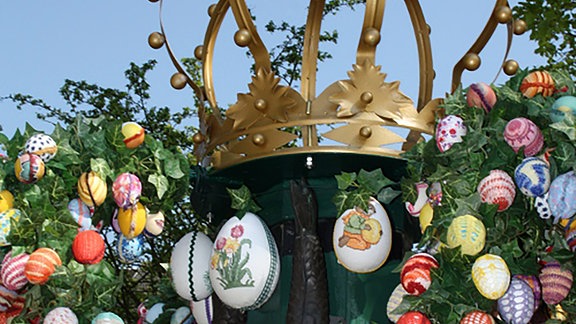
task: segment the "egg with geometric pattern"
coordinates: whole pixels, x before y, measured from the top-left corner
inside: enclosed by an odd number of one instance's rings
[[[490,315],[482,311],[477,310],[468,313],[461,319],[460,324],[495,324],[495,322],[494,318]]]
[[[28,153],[38,155],[45,163],[50,161],[55,155],[58,149],[56,142],[49,136],[45,134],[40,133],[34,135],[29,138],[25,144],[25,152]]]
[[[510,272],[504,259],[497,255],[491,254],[486,254],[477,258],[472,267],[472,278],[475,285],[479,292],[485,297],[492,300],[496,300],[504,295],[508,288],[510,283]]]
[[[459,216],[453,219],[447,231],[447,243],[450,248],[460,247],[462,254],[473,256],[479,253],[483,249],[485,244],[486,230],[484,224],[477,218],[471,215],[462,215],[464,216]]]
[[[524,195],[528,197],[538,197],[542,196],[548,192],[551,183],[551,179],[549,163],[545,160],[538,157],[527,157],[517,166],[514,172],[514,178],[517,186]]]
[[[14,165],[14,171],[17,178],[20,182],[27,184],[32,184],[42,179],[45,173],[45,165],[42,159],[38,156],[34,154],[24,153],[19,156],[16,161]]]
[[[534,295],[529,285],[523,280],[516,278],[512,278],[508,289],[504,295],[500,298],[499,298],[497,303],[499,312],[503,319],[508,323],[512,323],[525,324],[529,323],[534,313]]]

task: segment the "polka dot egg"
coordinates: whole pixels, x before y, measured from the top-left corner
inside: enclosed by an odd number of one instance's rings
[[[508,323],[512,323],[525,324],[529,323],[534,313],[534,296],[532,290],[528,284],[522,280],[517,278],[512,278],[511,282],[507,291],[498,301],[498,310],[503,319]]]
[[[78,324],[78,319],[74,312],[67,307],[57,307],[50,311],[46,316],[43,321],[44,324]]]
[[[460,117],[453,115],[448,115],[439,121],[436,130],[436,141],[438,149],[442,152],[444,152],[448,150],[455,144],[463,141],[462,137],[466,135],[467,129],[463,121]]]
[[[36,134],[29,138],[25,144],[25,149],[26,153],[34,154],[39,156],[45,163],[49,161],[54,157],[56,153],[58,148],[56,143],[49,135],[41,134]]]

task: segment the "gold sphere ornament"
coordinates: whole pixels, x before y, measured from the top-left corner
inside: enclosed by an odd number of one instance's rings
[[[372,102],[373,100],[373,94],[371,92],[367,91],[361,94],[360,99],[363,103],[368,104]]]
[[[164,44],[165,43],[165,39],[164,35],[159,32],[154,32],[150,34],[148,38],[148,43],[153,49],[157,49],[161,48]]]
[[[512,10],[507,6],[501,6],[497,8],[496,8],[494,12],[494,15],[497,21],[502,24],[507,23],[512,19]]]
[[[245,47],[249,45],[252,40],[252,38],[248,30],[246,29],[239,29],[234,35],[234,40],[235,44],[241,47]]]
[[[179,90],[183,89],[186,85],[187,81],[187,77],[183,74],[178,72],[173,74],[170,80],[170,83],[173,88]]]
[[[254,134],[252,140],[253,143],[258,146],[261,146],[265,144],[265,139],[264,135],[260,134]]]
[[[464,60],[464,66],[467,70],[472,71],[478,69],[481,63],[481,59],[480,58],[477,54],[473,53],[469,53],[465,55]]]
[[[517,61],[510,59],[505,62],[503,66],[503,70],[505,74],[510,76],[515,75],[519,68],[519,65]]]
[[[367,138],[369,138],[372,134],[372,129],[368,126],[363,126],[359,131],[359,133],[362,137]]]
[[[381,37],[380,33],[377,29],[370,27],[371,28],[367,28],[364,32],[363,39],[365,43],[372,46],[376,46],[380,41]]]
[[[195,133],[192,138],[192,139],[195,144],[199,144],[203,142],[204,140],[204,136],[200,133]]]
[[[213,4],[208,7],[208,14],[211,18],[214,15],[216,7],[216,4]]]
[[[260,111],[264,111],[267,107],[267,103],[265,99],[260,99],[262,98],[255,100],[254,103],[253,102],[255,108]]]
[[[551,314],[550,318],[553,320],[561,321],[562,322],[567,320],[567,313],[562,307],[560,304],[558,304],[554,306],[554,310],[550,310]]]
[[[514,21],[513,30],[515,35],[520,35],[524,34],[527,29],[527,25],[525,21],[521,19],[517,19]]]
[[[196,59],[201,60],[203,56],[203,47],[201,44],[194,49],[194,55]]]

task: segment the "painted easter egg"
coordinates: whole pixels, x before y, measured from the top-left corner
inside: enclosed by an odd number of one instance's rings
[[[494,318],[490,315],[484,312],[478,310],[467,313],[462,319],[461,318],[460,324],[495,324],[495,322]]]
[[[576,111],[576,96],[562,96],[555,100],[553,104],[550,109],[550,117],[553,123],[562,121],[565,117],[567,113],[573,116]]]
[[[436,130],[436,136],[435,136],[438,149],[442,152],[444,152],[448,150],[456,143],[462,142],[462,137],[466,135],[467,129],[462,119],[458,116],[452,115],[448,115],[439,121]]]
[[[149,237],[155,237],[161,234],[164,228],[165,220],[165,215],[160,211],[156,213],[148,213],[148,214],[144,230],[144,234]]]
[[[235,216],[228,220],[221,228],[215,240],[211,257],[210,272],[210,280],[214,291],[225,304],[233,308],[248,310],[259,308],[268,300],[274,291],[278,282],[280,271],[280,260],[276,243],[264,221],[254,214],[248,212],[240,219]]]
[[[45,165],[41,158],[34,154],[24,153],[17,158],[14,168],[17,179],[21,182],[27,184],[32,184],[43,178],[45,171]]]
[[[517,278],[512,278],[508,289],[504,295],[497,300],[498,311],[506,323],[528,324],[530,321],[534,313],[534,296],[532,290],[528,284],[522,280]]]
[[[118,224],[122,233],[126,238],[131,239],[141,234],[146,224],[147,216],[147,212],[145,207],[139,202],[133,208],[123,209],[121,207],[118,211]]]
[[[514,181],[510,175],[504,171],[500,170],[491,170],[489,175],[483,178],[477,186],[477,190],[480,195],[482,202],[490,204],[498,205],[498,212],[504,211],[510,207],[514,200],[516,194]]]
[[[530,98],[534,97],[535,95],[540,94],[544,97],[552,95],[555,91],[555,84],[553,79],[551,75],[546,71],[535,71],[528,74],[522,81],[520,87],[520,91],[525,97]]]
[[[429,324],[431,323],[429,319],[423,313],[416,311],[408,311],[399,318],[397,324]]]
[[[117,247],[118,253],[120,260],[124,263],[130,263],[135,261],[143,254],[145,239],[142,235],[137,236],[131,239],[126,238],[124,235],[120,234],[117,241]]]
[[[209,280],[210,260],[213,246],[213,242],[202,232],[193,231],[183,236],[175,245],[170,260],[170,268],[173,282],[173,286],[179,296],[187,300],[191,300],[198,301],[206,298],[214,291]]]
[[[139,178],[135,175],[130,173],[121,173],[115,180],[112,187],[113,195],[114,200],[119,207],[125,209],[130,208],[136,204],[139,200],[141,195],[142,189],[142,185]]]
[[[551,183],[549,191],[548,202],[551,214],[556,220],[561,219],[566,219],[570,218],[576,214],[576,199],[573,198],[576,194],[576,176],[572,170],[556,177]]]
[[[432,278],[430,269],[439,267],[437,260],[431,255],[427,253],[417,253],[408,258],[402,268],[400,278],[401,284],[406,292],[411,295],[420,295],[428,289],[431,283]]]
[[[90,229],[92,224],[92,211],[89,206],[84,203],[81,198],[77,198],[69,201],[67,208],[78,225],[79,227],[79,231],[84,231]]]
[[[146,323],[154,323],[155,320],[164,312],[164,308],[165,304],[163,303],[156,303],[148,309],[145,319]]]
[[[6,240],[10,233],[13,222],[17,222],[20,220],[21,214],[20,210],[12,208],[4,212],[0,213],[0,246],[6,246],[12,244]]]
[[[368,211],[363,211],[359,208],[349,209],[337,218],[334,226],[332,239],[335,255],[339,264],[340,264],[350,271],[360,273],[366,273],[374,271],[381,267],[388,257],[390,252],[392,232],[391,225],[386,211],[376,199],[370,198],[368,205]]]
[[[118,209],[115,209],[113,214],[112,217],[111,223],[112,227],[116,233],[122,233],[119,226],[118,219]]]
[[[485,244],[486,230],[484,224],[477,218],[471,215],[465,215],[454,218],[447,231],[447,243],[450,248],[461,247],[461,253],[472,256],[476,255],[483,249]]]
[[[48,312],[45,317],[43,321],[44,324],[78,324],[78,318],[70,308],[66,307],[57,307]]]
[[[539,277],[542,289],[542,297],[545,303],[549,305],[554,305],[559,303],[566,298],[572,286],[573,280],[573,275],[571,271],[562,267],[560,263],[556,261],[552,261],[546,263],[540,272]]]
[[[195,302],[196,301],[191,301],[190,306],[193,316],[193,317],[197,324],[209,324],[213,323],[213,312],[212,297],[210,296],[203,300]]]
[[[570,220],[566,222],[566,226],[564,228],[564,235],[567,243],[572,252],[576,252],[576,219],[570,219]]]
[[[408,294],[403,287],[402,284],[398,284],[393,291],[390,296],[388,300],[386,312],[388,317],[392,322],[396,323],[402,314],[395,314],[394,312],[401,303],[404,296],[408,295]]]
[[[107,193],[107,186],[105,181],[94,171],[89,171],[91,172],[86,172],[81,175],[78,181],[77,189],[80,197],[84,203],[90,207],[95,206],[100,206],[104,201],[106,197]]]
[[[46,283],[55,270],[55,266],[61,266],[62,264],[60,257],[54,250],[50,248],[43,247],[35,250],[30,256],[25,266],[25,275],[31,284],[42,284]]]
[[[76,261],[82,264],[97,264],[104,258],[105,244],[104,240],[99,233],[93,230],[87,230],[78,233],[73,241],[72,248],[73,255]]]
[[[537,276],[533,275],[529,275],[517,274],[512,277],[522,280],[528,284],[532,290],[534,297],[534,310],[538,309],[541,302],[542,294],[541,285],[539,280]]]
[[[523,194],[529,197],[536,197],[543,196],[549,189],[551,182],[550,170],[548,162],[538,157],[527,157],[516,168],[514,174],[514,178],[517,186]]]
[[[420,226],[421,230],[422,235],[423,234],[428,226],[430,226],[433,219],[433,215],[434,211],[432,205],[429,203],[425,203],[420,212],[419,219]]]
[[[4,286],[9,289],[14,291],[18,291],[23,288],[29,282],[25,275],[25,266],[28,261],[30,256],[26,253],[22,253],[13,257],[11,251],[5,255],[3,260],[2,265],[0,272],[0,277]]]
[[[479,82],[470,85],[467,91],[466,97],[467,103],[469,107],[476,107],[484,109],[487,113],[491,111],[492,107],[496,104],[497,100],[496,94],[494,90],[487,84],[483,82]]]
[[[476,287],[481,294],[488,299],[495,300],[503,296],[507,290],[510,283],[510,273],[506,262],[499,256],[491,254],[486,254],[476,259],[472,268],[472,275],[473,281]]]
[[[145,136],[145,129],[138,124],[134,122],[125,122],[122,126],[121,131],[124,137],[124,142],[127,148],[133,149],[139,146],[144,142]]]
[[[523,147],[524,149],[524,156],[528,157],[536,155],[543,148],[544,140],[542,133],[536,124],[534,124],[530,119],[520,117],[510,120],[506,125],[504,131],[504,138],[507,143],[516,153]]]
[[[26,298],[14,291],[8,289],[0,284],[0,315],[5,315],[8,317],[14,317],[21,313],[25,306]],[[0,320],[2,319],[0,316]],[[3,322],[6,323],[6,321]]]
[[[176,309],[171,317],[170,322],[170,324],[192,324],[193,319],[190,315],[191,312],[189,307],[188,307],[183,306]]]
[[[3,190],[1,191],[0,192],[0,213],[8,210],[13,208],[14,204],[14,198],[11,192],[7,190]]]
[[[49,135],[38,133],[29,138],[25,144],[25,152],[28,153],[38,155],[45,163],[50,161],[54,157],[56,153],[58,148],[56,143]]]
[[[124,324],[125,322],[119,316],[114,313],[110,312],[105,312],[98,314],[91,322],[91,324]]]

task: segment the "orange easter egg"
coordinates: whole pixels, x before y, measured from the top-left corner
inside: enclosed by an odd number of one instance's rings
[[[25,267],[25,275],[28,280],[33,284],[39,284],[41,285],[47,282],[49,278],[55,271],[55,266],[63,265],[59,256],[53,249],[44,247],[36,250],[31,254]]]

